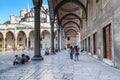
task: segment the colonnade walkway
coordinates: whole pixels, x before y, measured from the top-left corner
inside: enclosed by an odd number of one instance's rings
[[[66,50],[59,52],[55,55],[50,55],[44,56],[46,55],[42,54],[44,58],[44,60],[42,61],[30,61],[22,65],[17,65],[13,66],[14,55],[16,54],[20,54],[19,55],[23,53],[30,55],[32,58],[33,54],[33,51],[28,51],[9,53],[4,54],[0,54],[0,80],[120,80],[120,70],[114,68],[98,60],[87,54],[83,53],[82,52],[79,56],[79,61],[75,61],[70,59],[69,56],[69,52]],[[42,53],[44,53],[43,51]]]

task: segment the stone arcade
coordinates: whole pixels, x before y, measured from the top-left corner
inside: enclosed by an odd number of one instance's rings
[[[72,37],[76,35],[78,39],[76,39],[79,46],[83,49],[89,53],[91,53],[92,56],[97,58],[101,60],[102,61],[108,62],[111,63],[112,66],[120,68],[120,43],[120,32],[119,28],[120,24],[120,4],[119,0],[48,0],[50,11],[50,18],[53,20],[57,20],[59,25],[59,28],[63,30],[65,34],[65,35],[68,39],[72,39]],[[67,45],[68,47],[72,45],[71,43],[67,43]]]

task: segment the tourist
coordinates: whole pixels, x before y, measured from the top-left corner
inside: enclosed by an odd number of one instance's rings
[[[28,61],[26,55],[24,54],[20,55],[22,56],[21,63],[22,64],[23,64]]]
[[[21,63],[21,57],[20,57],[17,55],[15,55],[15,59],[13,63],[13,65],[16,65]]]
[[[45,55],[49,55],[49,48],[46,48],[45,53]]]
[[[79,50],[77,46],[74,47],[75,55],[75,62],[77,60],[78,62]]]
[[[73,59],[73,55],[74,51],[72,45],[70,48],[70,59]]]

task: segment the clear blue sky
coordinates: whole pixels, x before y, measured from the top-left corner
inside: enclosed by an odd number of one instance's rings
[[[19,16],[20,14],[20,10],[23,9],[27,8],[28,3],[31,9],[33,6],[32,0],[0,0],[0,24],[1,24],[10,19],[10,15],[12,15]],[[48,5],[47,0],[43,0],[43,4],[44,4]]]

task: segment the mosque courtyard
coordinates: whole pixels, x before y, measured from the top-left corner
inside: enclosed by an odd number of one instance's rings
[[[14,67],[13,62],[15,54],[18,54],[19,56],[23,53],[30,55],[30,57],[33,57],[34,54],[33,51],[25,51],[13,52],[9,52],[1,53],[0,56],[1,61],[0,62],[0,80],[120,80],[120,70],[113,67],[91,56],[86,53],[81,53],[79,56],[79,61],[75,61],[70,59],[69,55],[69,51],[68,50],[64,50],[60,52],[56,53],[56,55],[49,55],[45,56],[44,53],[43,49],[41,52],[41,53],[44,58],[44,60],[42,61],[34,61],[30,60],[30,61],[22,65],[15,65]]]

